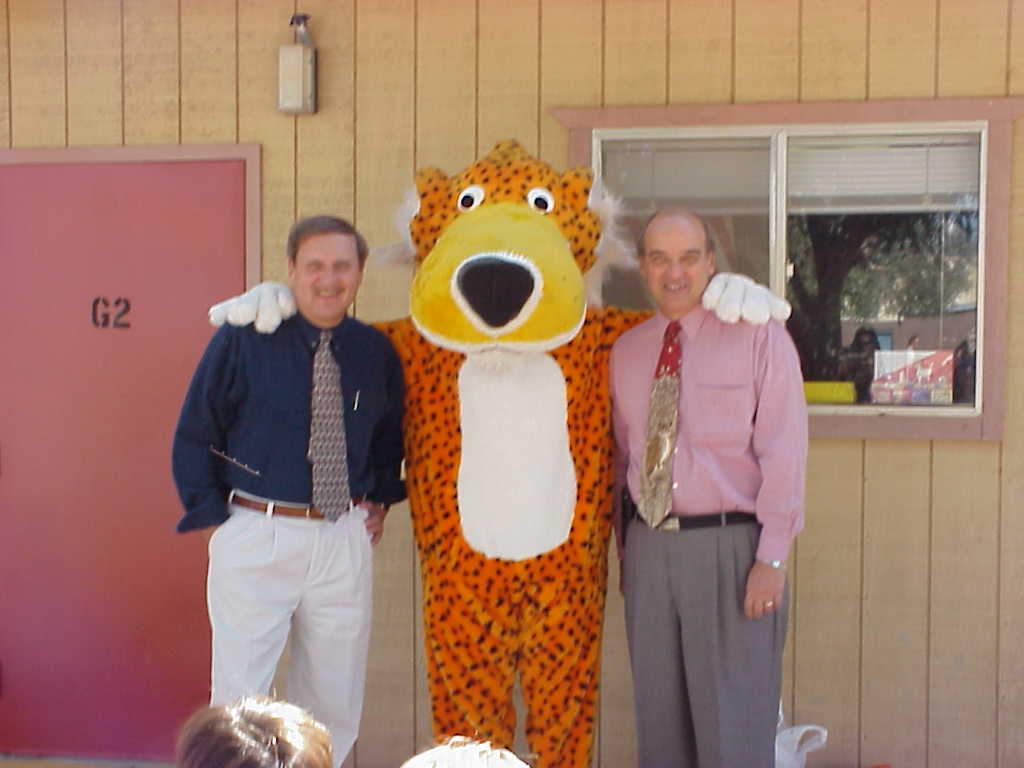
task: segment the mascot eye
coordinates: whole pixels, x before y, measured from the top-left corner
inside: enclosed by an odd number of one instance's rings
[[[537,187],[530,190],[527,195],[527,200],[531,207],[543,214],[549,213],[554,207],[554,200],[552,194],[548,189],[541,187]]]
[[[477,185],[472,185],[461,192],[458,197],[457,206],[460,211],[467,212],[472,210],[479,206],[485,196],[483,188]]]

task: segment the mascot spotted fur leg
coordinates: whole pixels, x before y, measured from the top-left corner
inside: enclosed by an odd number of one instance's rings
[[[396,348],[404,370],[406,389],[405,449],[408,492],[423,581],[426,654],[436,738],[460,734],[510,747],[515,729],[513,686],[518,675],[527,707],[525,730],[538,767],[591,765],[611,520],[612,450],[607,358],[613,341],[645,316],[611,308],[589,308],[584,275],[594,264],[603,226],[592,198],[590,169],[578,169],[559,174],[511,141],[499,144],[486,156],[453,178],[432,167],[417,173],[418,209],[408,224],[418,266],[411,289],[410,317],[378,325]],[[286,289],[263,286],[211,310],[213,322],[251,323],[270,331],[290,309]],[[719,315],[765,321],[770,313],[785,315],[787,306],[735,275],[714,285]]]

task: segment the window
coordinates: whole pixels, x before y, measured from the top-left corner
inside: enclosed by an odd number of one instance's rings
[[[570,144],[578,156],[586,150],[597,177],[624,202],[626,228],[635,236],[653,211],[681,205],[704,215],[715,237],[719,269],[741,272],[785,295],[794,308],[788,327],[800,354],[814,436],[1000,438],[1005,321],[992,307],[1004,309],[1011,119],[1024,110],[1024,101],[1010,100],[711,106],[555,110],[556,116],[570,128]],[[606,285],[607,303],[629,307],[649,307],[641,279],[633,270],[619,270]]]

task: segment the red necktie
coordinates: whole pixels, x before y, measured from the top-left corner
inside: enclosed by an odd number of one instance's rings
[[[680,325],[678,321],[672,321],[667,326],[660,355],[652,384],[644,465],[638,511],[647,524],[653,528],[661,526],[672,511],[672,474],[674,451],[677,437],[681,358]]]

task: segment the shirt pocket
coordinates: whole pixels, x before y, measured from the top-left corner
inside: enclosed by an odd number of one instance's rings
[[[750,438],[754,413],[754,397],[750,388],[743,385],[717,385],[698,383],[692,389],[689,403],[683,402],[689,434],[694,443],[745,446]]]

